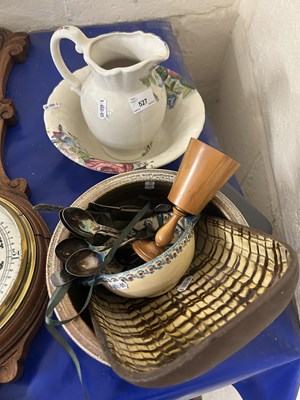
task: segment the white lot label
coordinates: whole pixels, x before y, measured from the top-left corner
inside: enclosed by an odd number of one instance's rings
[[[149,107],[154,104],[155,104],[156,100],[155,99],[152,91],[151,88],[148,89],[134,96],[129,98],[129,103],[133,113],[137,113]]]
[[[106,99],[102,99],[104,98],[98,100],[98,117],[101,119],[106,119],[107,115],[107,106]]]
[[[188,287],[192,281],[193,280],[193,276],[189,276],[187,277],[183,280],[183,281],[177,288],[178,291],[181,292],[185,291]]]
[[[153,181],[146,181],[145,184],[145,189],[148,190],[153,190],[155,187],[155,182]]]
[[[117,280],[119,281],[111,282],[106,282],[106,285],[113,289],[118,290],[125,290],[129,287],[127,285],[124,281],[120,280]]]
[[[43,105],[43,109],[46,110],[58,108],[60,107],[60,104],[56,102],[54,103],[52,103]]]

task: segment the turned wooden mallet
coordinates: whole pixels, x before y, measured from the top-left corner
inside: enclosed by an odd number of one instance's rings
[[[191,138],[170,191],[168,198],[173,205],[172,215],[168,221],[157,231],[155,238],[155,242],[139,240],[133,242],[132,246],[134,250],[146,263],[163,252],[166,245],[170,243],[173,237],[178,220],[187,214],[198,215],[211,200],[217,192],[230,178],[236,171],[239,168],[240,164],[226,155],[212,147],[196,139]]]

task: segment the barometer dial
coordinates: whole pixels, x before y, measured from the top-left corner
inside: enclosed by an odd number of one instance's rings
[[[4,199],[0,199],[0,329],[6,324],[13,315],[15,311],[22,301],[29,287],[33,276],[36,257],[36,247],[33,233],[29,222],[26,217],[18,208],[8,201]]]

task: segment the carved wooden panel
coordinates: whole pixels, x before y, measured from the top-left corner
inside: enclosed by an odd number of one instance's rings
[[[31,278],[20,296],[21,289],[17,291],[15,297],[18,301],[11,304],[19,304],[13,308],[10,319],[6,322],[3,316],[0,334],[0,383],[6,383],[16,379],[20,376],[23,368],[23,362],[26,356],[30,342],[37,331],[43,319],[47,300],[47,295],[45,279],[45,266],[50,234],[47,226],[39,214],[34,210],[27,197],[28,184],[24,178],[10,179],[5,172],[3,159],[4,155],[4,143],[7,127],[17,122],[16,111],[12,99],[6,98],[5,91],[8,78],[13,65],[25,60],[29,45],[29,36],[25,33],[13,33],[6,29],[0,29],[0,151],[0,202],[10,202],[19,212],[14,216],[15,220],[26,220],[27,224],[23,236],[27,237],[26,232],[31,232],[28,236],[28,245],[25,250],[20,252],[19,259],[23,260],[25,267],[28,268],[29,261],[32,266],[33,272]],[[0,305],[4,311],[2,315],[7,316],[7,306],[5,299]],[[10,250],[1,257],[6,260],[11,252]],[[22,289],[22,279],[19,284],[14,285]],[[5,284],[5,276],[1,274],[1,276]]]
[[[1,153],[0,162],[0,188],[3,186],[25,193],[27,190],[27,182],[22,178],[17,178],[11,181],[9,179],[5,173],[2,160],[3,160],[4,140],[5,139],[6,127],[13,124],[17,121],[15,108],[12,99],[5,98],[5,90],[8,78],[13,65],[24,61],[27,55],[29,44],[29,37],[27,33],[19,32],[21,33],[14,33],[4,28],[0,28],[0,149]]]

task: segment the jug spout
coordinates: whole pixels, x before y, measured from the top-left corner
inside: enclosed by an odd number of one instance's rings
[[[85,55],[85,60],[90,67],[95,79],[104,88],[114,90],[130,89],[134,91],[140,80],[149,75],[154,68],[169,57],[169,49],[167,44],[160,38],[153,34],[140,31],[130,33],[126,32],[115,32],[95,38],[91,44],[88,55]]]

